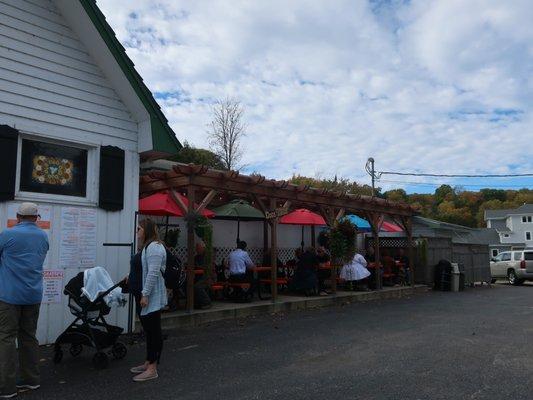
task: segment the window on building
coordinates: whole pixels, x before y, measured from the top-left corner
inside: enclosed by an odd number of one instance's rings
[[[86,197],[87,185],[87,165],[88,151],[84,149],[26,139],[22,139],[20,182],[20,191],[38,193],[53,194],[82,197]]]
[[[531,239],[531,232],[525,232],[525,237],[526,241],[530,241]]]
[[[532,216],[527,216],[527,222],[530,223],[532,222],[533,218]]]
[[[493,249],[491,250],[492,256],[493,258],[497,256],[498,254],[498,249]]]
[[[527,221],[527,216],[522,216],[522,223],[526,223]]]
[[[509,234],[503,234],[504,239],[505,238],[509,238]]]

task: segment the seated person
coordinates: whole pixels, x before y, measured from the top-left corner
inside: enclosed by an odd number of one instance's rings
[[[387,250],[382,250],[381,254],[381,258],[383,266],[383,273],[386,274],[390,274],[394,275],[392,280],[393,284],[396,283],[398,275],[398,267],[397,267],[394,259]]]
[[[315,294],[317,290],[318,284],[317,272],[318,270],[319,262],[314,249],[309,247],[300,257],[296,265],[296,268],[293,279],[290,284],[290,289],[294,291],[303,293],[306,295]]]
[[[287,276],[288,278],[292,278],[294,276],[294,272],[296,268],[297,264],[303,253],[301,248],[297,248],[295,251],[295,257],[287,262],[286,264]]]
[[[396,260],[397,262],[401,264],[400,269],[403,268],[404,276],[404,281],[409,284],[410,282],[410,268],[409,259],[405,254],[405,250],[402,248],[400,248],[397,255]]]
[[[246,250],[247,244],[245,241],[239,241],[237,248],[228,255],[229,282],[242,283],[249,283],[250,285],[249,293],[252,294],[255,288],[255,283],[252,270],[254,264]]]
[[[331,277],[331,270],[320,269],[320,267],[326,266],[330,264],[331,258],[330,256],[324,247],[321,246],[317,248],[317,258],[319,263],[319,267],[317,275],[318,280],[319,294],[322,295],[326,295],[330,294],[326,291],[325,280]]]
[[[348,264],[343,265],[341,270],[340,277],[346,282],[347,290],[358,290],[358,281],[363,281],[371,275],[369,271],[366,267],[367,266],[367,262],[363,256],[356,251],[355,252],[352,259]],[[366,290],[366,285],[363,289]]]

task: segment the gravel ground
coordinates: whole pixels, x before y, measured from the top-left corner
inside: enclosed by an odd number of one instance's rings
[[[531,347],[533,335],[533,286],[512,287],[503,284],[475,288],[459,293],[430,292],[405,299],[363,303],[281,315],[271,315],[236,321],[218,323],[194,329],[168,332],[158,380],[141,384],[132,382],[128,369],[142,360],[144,352],[143,343],[129,343],[127,359],[112,362],[106,371],[95,371],[91,365],[91,348],[75,359],[66,354],[61,365],[55,366],[51,361],[51,348],[43,348],[42,371],[43,377],[42,388],[34,393],[20,394],[22,399],[222,399],[366,399],[531,399],[530,388],[533,381],[533,351]]]

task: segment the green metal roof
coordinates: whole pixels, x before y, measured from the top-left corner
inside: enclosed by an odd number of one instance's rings
[[[113,30],[107,22],[104,15],[100,10],[94,0],[79,0],[82,6],[98,31],[140,100],[143,104],[150,116],[153,150],[157,152],[166,153],[170,155],[175,155],[182,147],[174,132],[170,127],[167,120],[153,96],[151,92],[144,83],[142,78],[135,69],[134,64],[127,55],[125,50],[117,38]]]

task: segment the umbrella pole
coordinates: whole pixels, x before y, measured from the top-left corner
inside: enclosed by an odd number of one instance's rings
[[[240,219],[237,219],[238,224],[237,229],[237,241],[236,239],[237,244],[237,246],[240,240]]]
[[[166,245],[167,242],[167,237],[169,225],[169,217],[167,214],[166,219],[165,232],[164,241]]]
[[[301,241],[301,248],[303,252],[304,249],[304,225],[302,225],[301,230],[302,234]]]

